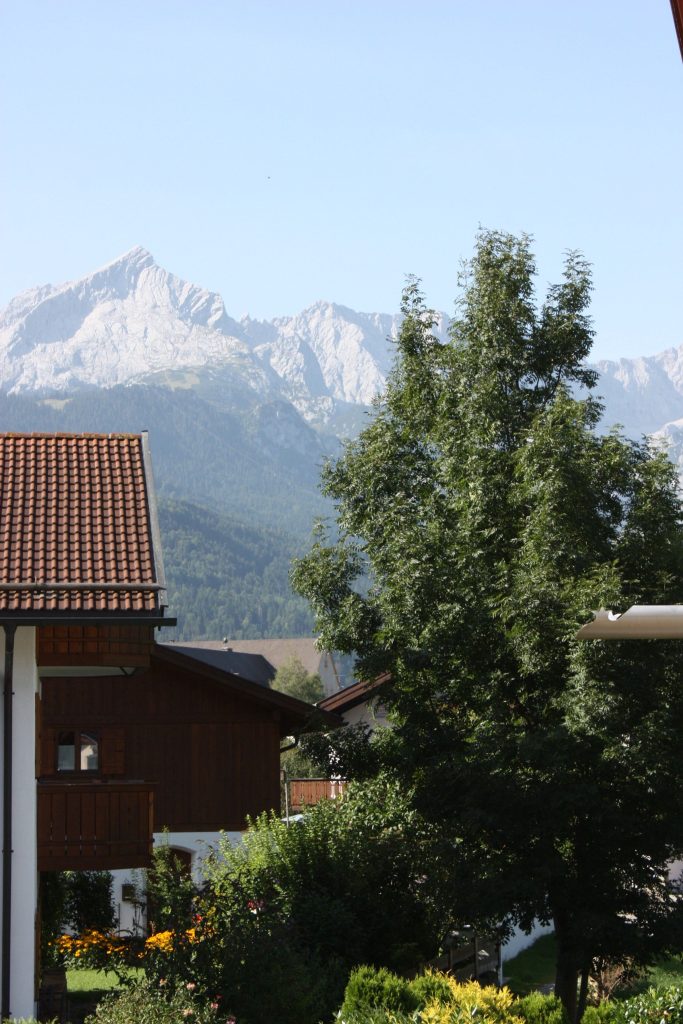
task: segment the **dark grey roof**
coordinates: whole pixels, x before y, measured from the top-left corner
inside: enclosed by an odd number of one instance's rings
[[[231,650],[210,648],[195,645],[190,642],[181,643],[177,642],[167,642],[159,645],[176,651],[219,670],[224,671],[258,684],[266,688],[270,688],[271,682],[275,675],[275,670],[268,660],[261,655],[244,653]]]

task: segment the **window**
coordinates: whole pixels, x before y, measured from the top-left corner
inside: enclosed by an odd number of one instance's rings
[[[99,768],[99,737],[91,731],[65,730],[58,733],[57,746],[57,772],[97,772]]]

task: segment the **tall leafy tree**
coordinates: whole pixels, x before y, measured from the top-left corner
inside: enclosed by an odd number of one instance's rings
[[[324,473],[324,490],[336,501],[338,533],[333,543],[323,535],[294,571],[295,587],[311,601],[325,647],[357,653],[359,675],[371,677],[389,669],[392,681],[385,695],[395,726],[373,742],[372,756],[364,757],[354,733],[346,761],[339,733],[334,738],[338,761],[358,774],[375,770],[378,761],[414,791],[419,808],[440,825],[448,846],[454,909],[472,921],[529,927],[536,918],[553,922],[558,940],[556,989],[573,1019],[580,1017],[590,965],[597,958],[646,962],[680,939],[680,909],[664,885],[666,863],[683,849],[683,789],[676,781],[683,750],[683,687],[680,681],[681,648],[674,642],[577,643],[574,633],[595,607],[678,601],[683,593],[683,546],[676,474],[664,455],[615,433],[596,434],[602,406],[590,393],[597,375],[584,364],[592,342],[589,267],[579,254],[567,255],[563,278],[538,304],[534,288],[536,269],[529,238],[485,231],[478,236],[474,256],[463,268],[462,293],[449,344],[441,344],[433,335],[434,320],[413,280],[406,288],[394,367],[371,424]]]

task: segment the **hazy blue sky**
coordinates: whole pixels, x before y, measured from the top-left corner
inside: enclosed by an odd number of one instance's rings
[[[295,312],[320,298],[368,311],[395,311],[406,273],[421,275],[429,304],[451,312],[459,260],[469,254],[478,225],[534,234],[542,284],[558,276],[564,249],[580,248],[595,266],[596,357],[648,354],[683,342],[683,70],[668,0],[198,0],[4,0],[0,9],[0,85],[2,108],[0,305],[24,288],[81,276],[141,243],[169,270],[222,294],[231,315],[269,316]]]

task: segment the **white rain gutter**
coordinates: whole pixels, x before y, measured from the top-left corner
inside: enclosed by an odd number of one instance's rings
[[[628,639],[683,639],[683,605],[635,605],[622,614],[602,609],[594,614],[593,620],[580,628],[576,635],[580,640],[599,639],[615,640]]]

